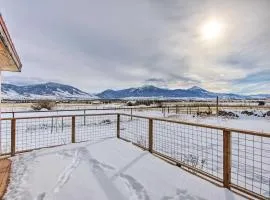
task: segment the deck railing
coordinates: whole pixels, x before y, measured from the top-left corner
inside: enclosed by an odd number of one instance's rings
[[[265,199],[270,198],[270,133],[265,133],[243,130],[193,123],[157,118],[139,116],[120,113],[104,113],[100,114],[72,115],[33,117],[9,118],[1,119],[1,155],[13,155],[19,153],[47,147],[52,147],[71,143],[115,137],[128,141],[185,169],[197,175],[219,184],[227,188],[250,195],[259,199]]]

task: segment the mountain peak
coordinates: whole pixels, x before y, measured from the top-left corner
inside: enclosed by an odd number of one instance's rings
[[[109,89],[105,90],[102,92],[115,92],[115,90]]]
[[[203,90],[205,89],[201,89],[203,88],[196,86],[194,86],[188,89],[189,90]]]
[[[144,85],[138,88],[143,89],[151,89],[158,88],[152,85]]]

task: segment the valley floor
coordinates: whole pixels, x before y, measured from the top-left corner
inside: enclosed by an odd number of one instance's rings
[[[230,128],[249,130],[261,132],[265,133],[270,133],[270,117],[261,117],[249,116],[241,114],[241,110],[239,111],[230,110],[239,116],[239,118],[229,118],[220,116],[216,117],[215,115],[211,116],[200,117],[193,114],[176,114],[172,112],[170,113],[163,113],[160,111],[151,111],[143,110],[141,111],[133,111],[132,114],[134,115],[153,117],[162,118],[166,118],[183,121],[219,126]],[[88,111],[84,112],[82,109],[77,111],[73,111],[41,112],[19,113],[15,113],[15,117],[29,117],[48,116],[57,115],[55,116],[64,115],[81,115],[85,114],[108,113],[122,113],[131,114],[129,110],[97,110]],[[7,118],[12,117],[12,113],[5,114],[3,112],[1,115],[2,118]]]

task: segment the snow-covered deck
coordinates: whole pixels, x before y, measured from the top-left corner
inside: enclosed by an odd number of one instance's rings
[[[124,200],[128,199],[133,200],[166,200],[187,199],[191,200],[216,199],[220,200],[237,199],[243,198],[224,188],[219,187],[168,163],[137,147],[124,141],[114,138],[110,138],[92,142],[73,144],[55,148],[39,150],[26,153],[13,157],[12,170],[10,183],[4,199],[24,199],[33,200],[49,199],[66,200],[73,199]]]

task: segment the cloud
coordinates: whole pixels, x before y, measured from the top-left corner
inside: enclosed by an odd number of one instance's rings
[[[250,83],[254,84],[255,83],[259,84],[262,83],[266,83],[270,82],[270,69],[268,70],[266,70],[251,74],[250,74],[244,78],[242,79],[236,80],[235,82],[236,84],[241,83],[239,84],[244,83]]]
[[[167,82],[163,79],[161,78],[151,78],[146,80],[145,80],[144,84],[147,85],[151,85],[162,88],[167,88],[168,86]]]
[[[270,17],[269,11],[270,1],[266,0],[227,0],[196,0],[192,1],[176,0],[169,1],[153,0],[141,0],[133,1],[117,0],[113,1],[107,0],[80,0],[76,1],[50,0],[40,2],[28,0],[18,2],[1,0],[1,11],[5,19],[23,64],[23,70],[20,76],[27,77],[37,77],[49,80],[56,80],[60,82],[73,85],[87,91],[94,92],[109,88],[115,89],[138,86],[144,83],[154,83],[163,87],[177,88],[197,85],[211,90],[218,91],[245,92],[245,88],[255,87],[256,77],[270,69],[270,27],[269,23]],[[222,24],[223,32],[217,40],[207,41],[202,38],[201,27],[213,18],[217,20]],[[258,86],[256,92],[262,92],[266,90]],[[266,77],[264,83],[269,86],[270,82]],[[5,76],[14,75],[5,72]]]

